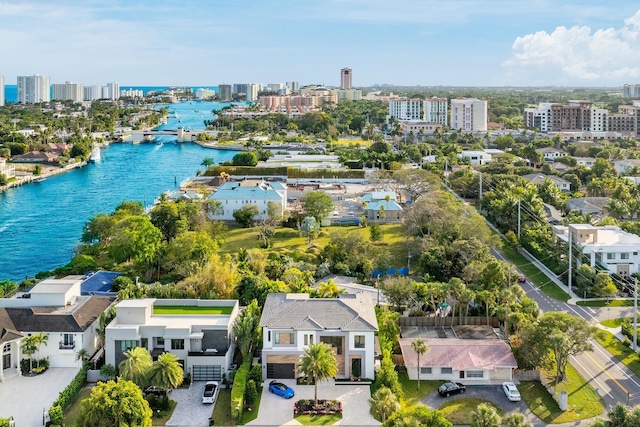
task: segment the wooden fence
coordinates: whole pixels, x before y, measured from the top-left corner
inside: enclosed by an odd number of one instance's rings
[[[448,317],[443,318],[437,317],[428,317],[399,317],[399,327],[406,327],[417,326],[424,327],[450,327],[452,318]],[[464,320],[457,317],[454,321],[454,325],[461,325],[480,326],[487,325],[487,318],[482,316],[470,316]],[[499,327],[499,321],[497,317],[489,317],[489,326],[494,327]]]

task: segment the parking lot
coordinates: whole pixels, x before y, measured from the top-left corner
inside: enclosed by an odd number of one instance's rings
[[[213,414],[214,405],[202,403],[202,396],[204,389],[205,381],[194,382],[188,389],[181,388],[170,391],[170,399],[176,401],[177,405],[171,417],[165,425],[170,426],[208,426],[209,417]]]

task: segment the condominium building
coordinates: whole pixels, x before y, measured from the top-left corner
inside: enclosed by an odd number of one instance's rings
[[[211,89],[200,88],[196,90],[196,99],[201,100],[215,97],[217,95],[216,94],[215,90]]]
[[[246,99],[247,102],[257,102],[258,98],[258,94],[261,88],[261,85],[253,83],[249,84],[247,84]]]
[[[342,68],[341,71],[340,89],[346,90],[351,89],[352,89],[352,69],[348,68]]]
[[[535,128],[544,133],[551,132],[575,131],[603,132],[608,130],[608,111],[605,109],[594,107],[591,101],[572,100],[563,105],[552,103],[542,103],[537,107],[524,109],[524,125],[528,128]]]
[[[227,84],[222,84],[220,85],[219,86],[219,92],[218,96],[221,101],[230,101],[232,98],[232,86]]]
[[[421,99],[398,98],[389,100],[389,116],[394,117],[400,121],[407,120],[416,120],[420,121],[424,120],[424,101]]]
[[[475,98],[458,98],[451,100],[451,115],[450,126],[451,130],[462,130],[466,132],[480,132],[487,131],[487,101],[480,100]]]
[[[0,106],[4,106],[5,102],[5,93],[4,76],[2,75],[0,75]]]
[[[63,84],[52,84],[52,99],[65,101],[70,100],[76,103],[82,102],[83,98],[83,86],[84,85],[68,81]]]
[[[636,98],[640,98],[640,84],[625,84],[623,87],[622,94],[623,98],[627,99]]]
[[[107,83],[106,88],[107,88],[106,97],[107,99],[116,100],[120,98],[120,88],[118,83],[116,82],[110,82],[112,83]]]
[[[93,85],[91,86],[85,86],[83,89],[83,100],[86,101],[92,101],[97,100],[102,98],[102,90],[101,86],[97,85]]]
[[[233,84],[232,91],[233,94],[241,94],[239,93],[246,94],[247,92],[247,88],[248,84],[239,84],[235,83],[237,84]]]
[[[50,102],[50,80],[49,76],[42,76],[37,74],[32,76],[17,76],[17,83],[18,95],[17,102],[23,104],[33,104],[43,102]]]
[[[298,81],[289,81],[285,83],[287,87],[292,93],[297,93],[300,89],[300,85]]]
[[[448,102],[446,98],[439,98],[433,97],[424,101],[424,118],[426,122],[431,123],[436,123],[440,124],[444,126],[448,126]]]
[[[338,102],[342,100],[346,100],[357,101],[362,99],[362,91],[355,89],[331,89],[331,94],[336,96]]]

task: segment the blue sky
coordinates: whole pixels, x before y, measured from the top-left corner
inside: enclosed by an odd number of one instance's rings
[[[368,86],[374,84],[472,86],[619,86],[625,83],[640,83],[640,5],[630,0],[299,0],[104,0],[0,0],[0,73],[5,76],[5,84],[15,84],[17,75],[48,74],[53,84],[69,80],[87,85],[117,81],[124,85],[213,85],[238,82],[272,83],[296,80],[303,84],[339,85],[339,69],[352,67],[354,86]]]

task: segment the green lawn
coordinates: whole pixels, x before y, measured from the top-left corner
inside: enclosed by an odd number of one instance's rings
[[[568,393],[569,399],[569,409],[565,412],[560,410],[556,402],[543,385],[538,382],[530,381],[523,381],[518,387],[522,397],[527,403],[531,411],[547,424],[556,424],[574,422],[578,420],[586,419],[601,415],[604,410],[602,401],[595,391],[577,371],[569,364],[567,368],[567,378],[557,386],[557,393],[564,391]]]
[[[271,242],[270,251],[282,254],[307,254],[312,257],[316,256],[324,246],[329,243],[331,234],[335,232],[344,233],[358,232],[369,240],[369,228],[357,226],[330,226],[322,227],[319,236],[313,241],[311,247],[307,242],[307,238],[301,235],[297,230],[289,228],[280,228],[276,230]],[[399,224],[382,224],[382,230],[383,240],[377,244],[383,246],[393,257],[394,267],[401,267],[407,265],[407,250],[406,239],[403,226]],[[255,227],[251,228],[233,227],[226,233],[225,240],[220,249],[221,253],[235,254],[241,249],[261,249],[262,241],[258,239],[259,230]]]
[[[152,419],[153,426],[164,426],[166,423],[171,417],[177,405],[176,401],[170,400],[169,403],[170,407],[169,409],[162,417],[154,415]]]
[[[420,380],[420,391],[417,387],[418,380],[410,380],[406,372],[400,372],[398,375],[401,386],[404,393],[403,400],[405,406],[410,406],[419,403],[422,398],[433,392],[437,391],[438,388],[444,381],[434,381]]]
[[[633,300],[615,300],[615,299],[608,302],[605,300],[595,300],[577,301],[577,305],[581,306],[596,307],[631,307],[635,304]]]
[[[231,400],[231,389],[225,389],[220,389],[218,397],[216,401],[212,415],[215,425],[235,425],[231,416],[230,406]]]
[[[252,408],[252,411],[245,410],[242,417],[241,422],[242,425],[246,424],[251,421],[255,420],[257,418],[262,394],[262,385],[257,388],[257,398]]]
[[[298,415],[294,416],[294,419],[303,425],[319,426],[328,425],[332,425],[342,419],[342,414],[322,415],[309,415]]]
[[[438,409],[446,419],[450,421],[454,425],[467,425],[471,424],[471,420],[472,412],[476,410],[478,406],[483,403],[493,408],[501,417],[503,412],[502,409],[496,406],[492,403],[483,399],[477,398],[460,398],[448,401],[442,405]]]
[[[640,377],[640,357],[633,350],[622,343],[612,334],[606,331],[600,330],[595,335],[597,342],[612,354],[617,359],[629,368],[633,372]]]
[[[197,314],[220,315],[230,315],[234,307],[230,306],[210,307],[202,306],[158,306],[154,305],[153,314],[158,315],[188,315]]]
[[[537,286],[548,296],[562,302],[567,302],[570,298],[568,294],[552,281],[548,277],[526,258],[509,245],[504,243],[501,251],[507,259],[511,261],[514,265],[526,275],[529,280]]]
[[[614,318],[616,319],[605,320],[600,322],[602,325],[611,328],[615,328],[621,326],[622,323],[625,318]]]
[[[81,407],[80,402],[89,396],[91,392],[91,386],[85,386],[80,392],[78,396],[71,406],[65,411],[64,416],[64,425],[67,426],[73,427],[80,415],[80,411]]]

